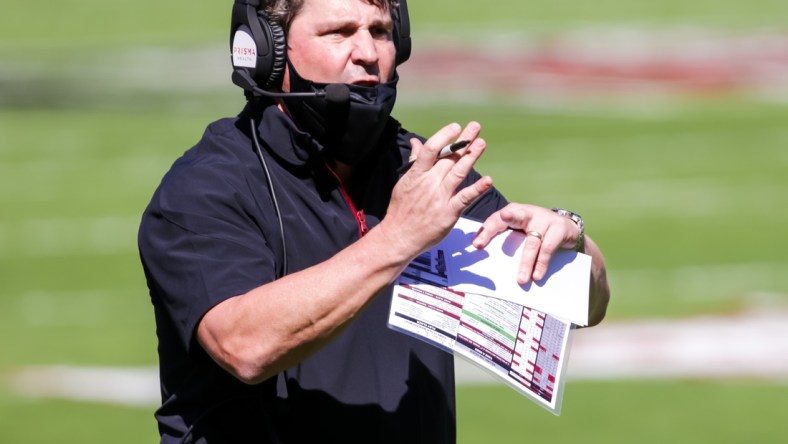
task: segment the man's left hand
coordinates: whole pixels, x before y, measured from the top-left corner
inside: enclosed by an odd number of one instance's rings
[[[518,284],[525,284],[531,280],[538,281],[544,277],[547,271],[549,263],[555,252],[562,248],[569,249],[573,248],[577,243],[580,233],[578,226],[569,218],[560,215],[549,209],[527,204],[512,203],[491,215],[483,224],[473,241],[473,245],[477,248],[484,248],[493,237],[509,228],[527,233],[517,277]]]

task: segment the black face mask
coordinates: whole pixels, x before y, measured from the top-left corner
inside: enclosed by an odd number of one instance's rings
[[[300,129],[308,133],[323,146],[327,155],[338,161],[351,165],[357,164],[365,158],[377,144],[394,106],[396,98],[396,86],[398,79],[396,73],[392,81],[371,87],[348,84],[349,92],[349,100],[339,101],[330,101],[323,97],[298,98],[290,97],[282,98],[291,117]],[[324,91],[328,84],[312,82],[301,77],[288,61],[291,92],[311,92]]]

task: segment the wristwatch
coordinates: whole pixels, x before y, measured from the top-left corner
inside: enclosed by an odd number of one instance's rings
[[[573,248],[574,251],[582,251],[585,241],[585,230],[584,223],[582,217],[578,214],[568,210],[560,208],[552,208],[552,211],[562,216],[568,217],[570,219],[576,224],[579,230],[579,233],[577,242]]]

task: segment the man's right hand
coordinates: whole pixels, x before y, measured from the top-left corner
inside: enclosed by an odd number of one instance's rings
[[[477,122],[471,122],[463,129],[456,122],[443,127],[423,144],[417,139],[411,139],[412,151],[410,159],[415,161],[413,165],[400,179],[394,188],[387,213],[378,228],[385,231],[392,241],[392,247],[399,245],[409,257],[415,257],[441,241],[456,223],[463,211],[492,187],[492,179],[486,175],[472,185],[460,190],[456,190],[485,150],[486,142],[478,137],[481,129]],[[441,148],[457,140],[467,140],[471,142],[467,147],[450,156],[438,159]]]

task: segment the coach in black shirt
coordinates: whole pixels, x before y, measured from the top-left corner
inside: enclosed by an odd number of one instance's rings
[[[473,244],[481,248],[498,233],[510,227],[528,232],[518,281],[540,280],[553,253],[561,248],[578,248],[593,257],[589,319],[593,325],[603,318],[608,298],[603,257],[592,240],[584,237],[577,215],[523,204],[509,204],[473,166],[486,147],[477,123],[447,125],[426,140],[406,131],[390,116],[396,95],[397,65],[407,59],[410,48],[407,11],[403,2],[384,0],[305,0],[301,2],[237,0],[232,14],[233,81],[244,89],[249,102],[239,116],[211,123],[199,143],[177,160],[161,182],[143,216],[138,245],[156,315],[163,405],[156,412],[162,443],[188,442],[211,443],[244,442],[455,443],[454,368],[451,354],[386,328],[392,282],[411,260],[443,239],[461,215],[486,221]],[[439,149],[456,140],[470,140],[468,148],[438,160]],[[416,162],[401,176],[396,170],[409,159]]]

